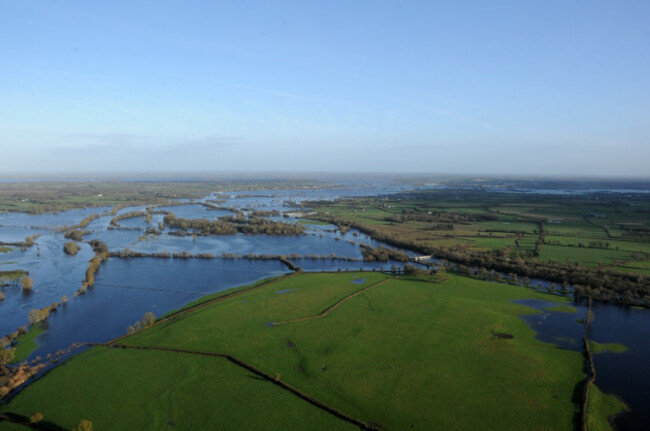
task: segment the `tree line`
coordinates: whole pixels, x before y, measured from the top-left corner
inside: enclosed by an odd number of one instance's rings
[[[386,217],[386,220],[393,222],[400,223],[411,221],[438,223],[452,224],[457,223],[492,221],[497,220],[497,216],[492,214],[475,213],[444,212],[420,211],[404,209],[402,214]]]
[[[368,262],[375,261],[385,262],[389,260],[393,260],[401,262],[406,262],[410,259],[407,253],[402,251],[388,248],[382,246],[374,247],[370,245],[364,244],[360,244],[361,250],[363,256],[363,260]]]
[[[203,259],[249,260],[254,261],[279,260],[281,261],[289,259],[296,260],[325,260],[355,262],[362,260],[354,257],[337,256],[335,253],[321,255],[315,254],[303,255],[296,253],[283,255],[257,254],[250,253],[246,254],[237,254],[225,252],[218,256],[211,253],[200,253],[192,254],[187,251],[175,252],[171,253],[165,250],[161,252],[155,252],[151,253],[134,251],[127,248],[122,250],[109,252],[106,257],[127,258],[159,258],[168,259],[172,258],[187,259],[196,258]],[[403,253],[406,259],[400,261],[407,261],[409,256]],[[394,252],[395,250],[385,249]]]
[[[213,235],[233,235],[238,233],[247,234],[263,234],[283,236],[300,235],[305,232],[303,225],[279,222],[257,217],[227,216],[215,220],[178,218],[172,213],[165,215],[163,221],[166,226],[182,230],[181,234],[187,235],[187,231],[191,231],[190,235],[193,234],[204,236]]]
[[[579,296],[591,296],[599,300],[629,304],[637,304],[650,306],[650,279],[639,274],[608,270],[552,261],[525,260],[519,255],[513,256],[506,250],[475,251],[462,246],[436,247],[421,241],[405,239],[397,235],[383,232],[375,227],[329,215],[320,215],[320,220],[334,224],[356,229],[379,241],[398,247],[411,250],[462,265],[515,274],[521,277],[538,278],[561,283],[571,283]],[[544,232],[540,229],[542,240]]]

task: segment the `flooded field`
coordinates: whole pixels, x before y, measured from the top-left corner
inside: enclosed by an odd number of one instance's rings
[[[352,189],[252,192],[223,195],[211,195],[193,203],[156,207],[149,221],[143,216],[120,220],[117,227],[111,225],[112,215],[104,215],[91,221],[84,229],[88,231],[76,256],[64,254],[63,244],[68,241],[59,230],[63,226],[73,226],[91,214],[108,214],[110,208],[77,209],[56,214],[31,215],[12,213],[0,215],[0,242],[21,243],[26,237],[38,234],[35,245],[22,249],[18,245],[0,255],[0,271],[27,270],[34,281],[32,293],[23,293],[18,282],[6,279],[2,288],[5,298],[0,304],[0,334],[7,334],[28,323],[28,312],[59,301],[65,296],[69,299],[41,325],[46,331],[37,338],[38,347],[29,357],[42,357],[80,342],[103,342],[124,334],[128,326],[149,311],[161,316],[204,295],[225,290],[271,276],[288,273],[290,268],[278,260],[258,260],[254,255],[285,255],[292,264],[307,271],[387,271],[393,266],[403,266],[404,262],[363,262],[360,244],[381,245],[358,231],[350,230],[343,234],[334,226],[300,221],[305,227],[305,234],[294,236],[251,235],[175,236],[165,227],[156,234],[146,234],[147,228],[159,229],[166,210],[182,218],[215,220],[221,217],[258,210],[284,212],[289,216],[269,215],[271,219],[297,224],[295,205],[301,201],[396,192],[401,189]],[[623,353],[601,352],[594,357],[598,373],[597,386],[606,392],[616,394],[631,407],[631,411],[618,417],[615,422],[620,429],[649,429],[650,373],[645,365],[650,358],[650,311],[596,303],[594,307],[595,319],[589,336],[595,341],[605,343],[620,343],[628,347]],[[566,349],[581,350],[582,320],[586,314],[585,304],[575,303],[575,312],[561,312],[544,309],[553,305],[535,301],[524,304],[540,310],[542,314],[523,316],[542,340]],[[213,259],[190,259],[141,257],[135,258],[113,257],[99,267],[94,286],[82,295],[72,298],[82,283],[88,262],[94,255],[88,241],[93,239],[104,241],[112,252],[123,250],[145,253],[168,253],[213,254]],[[145,207],[122,208],[116,215],[145,210]],[[543,280],[533,280],[534,285],[547,285]],[[223,258],[228,253],[239,258]],[[366,281],[360,277],[358,283]]]

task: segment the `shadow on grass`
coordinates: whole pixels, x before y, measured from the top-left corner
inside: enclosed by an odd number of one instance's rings
[[[3,421],[10,422],[22,425],[28,428],[52,431],[66,431],[67,429],[47,420],[43,420],[37,423],[33,424],[29,422],[29,418],[20,414],[10,413],[3,414],[4,418],[0,416],[0,424]]]
[[[575,430],[581,430],[581,411],[582,397],[584,389],[584,384],[585,384],[584,380],[580,380],[575,386],[573,391],[572,398],[571,397],[573,403],[576,407],[573,417],[574,427]]]
[[[251,374],[247,374],[247,377],[253,379],[262,381],[266,382],[270,381],[268,379],[263,377]]]

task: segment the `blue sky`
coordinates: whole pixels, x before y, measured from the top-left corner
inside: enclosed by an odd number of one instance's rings
[[[186,1],[66,1],[0,0],[0,143],[3,155],[5,172],[216,171],[242,170],[460,173],[467,174],[627,175],[648,176],[650,163],[650,1],[495,1],[451,2],[327,1],[206,2]]]

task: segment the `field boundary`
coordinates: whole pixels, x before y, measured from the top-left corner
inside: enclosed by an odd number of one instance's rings
[[[310,320],[326,317],[332,312],[339,307],[345,302],[361,294],[370,289],[386,283],[394,279],[395,278],[390,278],[378,282],[355,292],[341,299],[335,303],[328,307],[319,314],[315,315],[292,319],[276,322],[270,322],[274,326],[278,326],[286,324],[293,323]]]
[[[596,371],[594,363],[593,356],[587,335],[592,319],[592,301],[590,296],[588,306],[588,310],[583,335],[583,340],[585,359],[586,376],[584,384],[580,409],[580,431],[588,431],[588,409],[590,389],[596,378]]]
[[[110,343],[85,343],[89,346],[98,346],[117,349],[124,349],[145,350],[158,351],[187,354],[212,357],[218,357],[226,359],[232,363],[251,372],[292,393],[303,400],[339,418],[355,425],[365,430],[381,430],[378,426],[366,423],[322,402],[321,401],[283,381],[278,376],[274,377],[253,365],[228,353],[198,351],[164,347],[146,346],[138,346]]]

